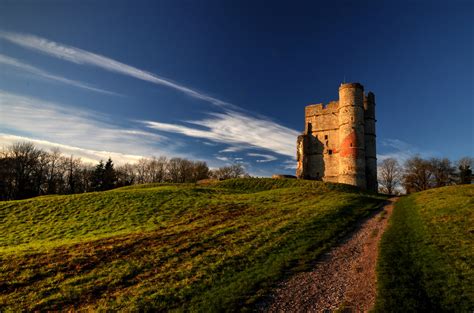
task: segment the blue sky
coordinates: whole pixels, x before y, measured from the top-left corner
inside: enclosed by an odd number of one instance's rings
[[[241,162],[251,174],[260,176],[294,172],[296,135],[304,129],[304,105],[337,100],[339,83],[357,81],[376,94],[378,159],[393,156],[403,159],[412,154],[454,158],[474,155],[473,129],[474,79],[473,35],[474,6],[472,1],[392,1],[271,2],[263,1],[43,1],[2,1],[0,5],[0,145],[4,146],[16,141],[29,140],[44,148],[58,147],[65,153],[77,155],[88,161],[112,157],[117,163],[134,161],[143,156],[162,155],[204,160],[212,167]]]

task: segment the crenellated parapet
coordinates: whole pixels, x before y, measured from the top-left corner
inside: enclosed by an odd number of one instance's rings
[[[324,114],[329,114],[334,113],[338,111],[339,104],[338,101],[332,101],[327,104],[323,104],[323,103],[309,105],[305,107],[305,115],[306,117]]]

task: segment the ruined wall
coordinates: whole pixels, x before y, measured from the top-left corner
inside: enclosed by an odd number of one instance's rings
[[[313,135],[311,123],[308,123],[306,127],[307,129],[305,134],[298,136],[297,143],[297,171],[296,176],[299,178],[310,179],[314,179],[318,180],[322,179],[324,170],[321,160],[322,155],[321,154],[322,149],[321,144],[316,136]]]
[[[317,144],[317,155],[311,158],[309,162],[311,165],[311,178],[316,179],[321,179],[328,181],[337,182],[338,178],[338,160],[336,155],[338,150],[339,133],[338,132],[338,120],[337,116],[339,104],[336,100],[326,105],[320,104],[308,106],[306,109],[306,133],[308,129],[308,125],[312,125],[312,136],[314,137]]]
[[[351,184],[362,188],[376,191],[377,185],[375,138],[375,99],[373,93],[369,93],[367,97],[364,96],[364,90],[362,85],[358,83],[341,84],[339,91],[339,101],[333,101],[326,105],[320,104],[309,105],[305,109],[305,132],[298,137],[297,162],[297,178],[314,179]]]

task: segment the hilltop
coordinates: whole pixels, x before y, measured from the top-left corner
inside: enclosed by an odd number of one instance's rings
[[[355,222],[379,207],[385,198],[374,194],[361,192],[352,186],[319,182],[285,179],[279,180],[250,178],[231,180],[204,185],[188,184],[156,184],[127,187],[105,192],[97,192],[64,196],[46,196],[20,201],[8,201],[0,203],[0,255],[2,262],[0,301],[0,308],[16,310],[120,309],[139,310],[215,310],[251,306],[278,281],[294,272],[307,269],[318,256],[351,230]]]

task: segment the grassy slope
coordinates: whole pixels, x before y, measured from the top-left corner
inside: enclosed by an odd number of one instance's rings
[[[356,220],[380,204],[383,199],[373,195],[360,193],[348,186],[306,181],[259,179],[237,179],[209,186],[181,185],[160,185],[129,187],[107,192],[64,196],[49,196],[26,200],[0,203],[0,310],[48,310],[67,309],[73,307],[84,309],[134,309],[214,311],[248,306],[289,270],[302,269],[326,248],[347,231]]]
[[[378,297],[375,312],[474,312],[474,187],[465,185],[440,188],[417,193],[400,199],[395,208],[389,228],[382,238],[381,251],[378,267],[378,278],[379,284]]]

